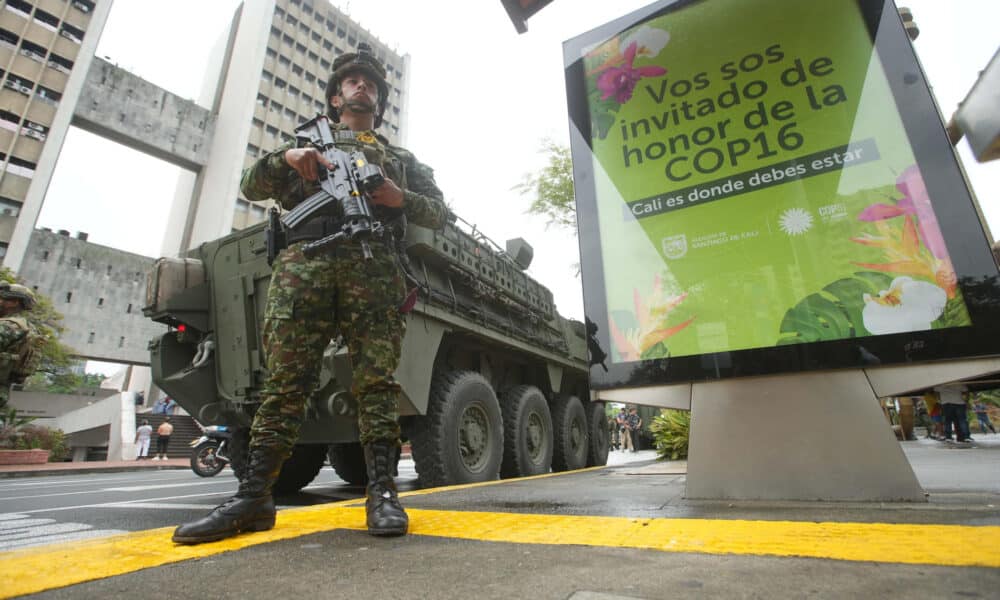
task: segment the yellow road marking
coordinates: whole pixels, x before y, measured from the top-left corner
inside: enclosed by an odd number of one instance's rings
[[[414,496],[434,494],[444,492],[499,485],[509,485],[546,478],[558,477],[607,469],[607,466],[596,466],[570,471],[558,472],[508,479],[500,479],[476,483],[458,484],[446,486],[422,489],[398,493],[401,498]]]
[[[809,557],[839,560],[959,566],[1000,567],[1000,545],[980,543],[984,539],[998,539],[1000,526],[969,526],[867,523],[767,521],[563,516],[410,509],[411,534],[508,543],[640,548],[668,552]],[[37,592],[271,542],[340,529],[365,530],[365,511],[353,501],[280,511],[276,529],[195,546],[174,545],[170,540],[172,527],[103,538],[0,553],[1,599]],[[960,553],[941,553],[941,539],[964,551]]]

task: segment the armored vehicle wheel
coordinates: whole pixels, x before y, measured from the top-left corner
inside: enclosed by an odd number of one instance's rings
[[[516,386],[503,394],[501,400],[504,429],[504,450],[500,473],[502,478],[527,476],[548,473],[551,467],[553,450],[552,420],[546,400],[543,394],[536,386]]]
[[[493,480],[497,478],[503,453],[503,424],[499,404],[492,387],[482,375],[473,371],[456,371],[436,375],[433,381],[427,415],[408,420],[408,436],[412,444],[415,466],[422,485],[428,487]]]
[[[341,443],[329,445],[328,453],[329,461],[339,477],[352,485],[361,486],[367,485],[368,479],[363,449],[360,443]]]
[[[273,494],[278,495],[287,494],[296,492],[313,481],[325,462],[327,446],[322,445],[296,445],[290,457],[285,460],[280,473],[273,487]]]
[[[554,434],[554,448],[552,466],[554,471],[563,471],[579,469],[586,466],[588,449],[588,427],[586,415],[581,401],[576,396],[558,396],[553,404],[552,415]]]
[[[250,432],[248,428],[237,428],[232,431],[232,437],[227,444],[227,450],[230,460],[230,466],[235,477],[239,480],[243,480],[246,474],[247,458],[249,450]]]
[[[609,452],[609,435],[605,411],[605,404],[601,402],[589,402],[585,408],[585,412],[587,416],[588,432],[587,457],[586,466],[606,466]]]

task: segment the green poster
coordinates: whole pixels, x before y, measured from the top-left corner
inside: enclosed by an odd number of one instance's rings
[[[704,0],[648,20],[592,49],[584,56],[599,229],[601,238],[612,362],[625,362],[971,325],[938,223],[882,67],[855,1],[795,2],[784,0]]]

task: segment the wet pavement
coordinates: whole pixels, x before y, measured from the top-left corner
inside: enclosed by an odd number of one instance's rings
[[[608,467],[524,479],[406,492],[402,501],[411,515],[411,534],[402,538],[374,539],[364,532],[363,500],[282,510],[276,529],[200,546],[176,546],[169,541],[170,528],[0,555],[0,573],[14,573],[13,585],[0,586],[0,597],[39,591],[40,598],[98,598],[154,592],[174,598],[235,598],[383,596],[398,598],[565,598],[595,600],[616,598],[793,597],[996,597],[1000,577],[1000,436],[986,435],[968,447],[922,439],[902,446],[928,498],[926,503],[692,501],[684,498],[685,463],[657,462],[650,452],[610,454]]]

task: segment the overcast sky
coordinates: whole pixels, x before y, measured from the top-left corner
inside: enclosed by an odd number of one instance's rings
[[[543,137],[568,143],[563,74],[562,41],[650,3],[646,0],[590,1],[556,0],[529,21],[529,32],[518,36],[498,0],[426,0],[418,3],[395,0],[332,2],[387,44],[411,55],[408,147],[435,170],[438,183],[457,213],[501,244],[509,237],[525,237],[536,249],[531,273],[554,292],[557,306],[564,315],[582,318],[581,288],[572,266],[578,262],[576,241],[570,233],[546,228],[543,220],[524,215],[530,201],[510,190],[526,172],[542,167],[545,159],[536,152]],[[38,226],[89,232],[91,241],[150,256],[158,254],[177,172],[176,168],[75,129],[67,139]],[[234,0],[173,0],[154,4],[144,0],[116,0],[98,48],[98,54],[172,92],[191,99],[199,96],[205,58],[239,3]],[[997,49],[1000,3],[995,0],[908,0],[922,32],[915,45],[944,114],[950,116]],[[1000,161],[977,165],[962,141],[962,158],[994,235],[1000,234]]]

